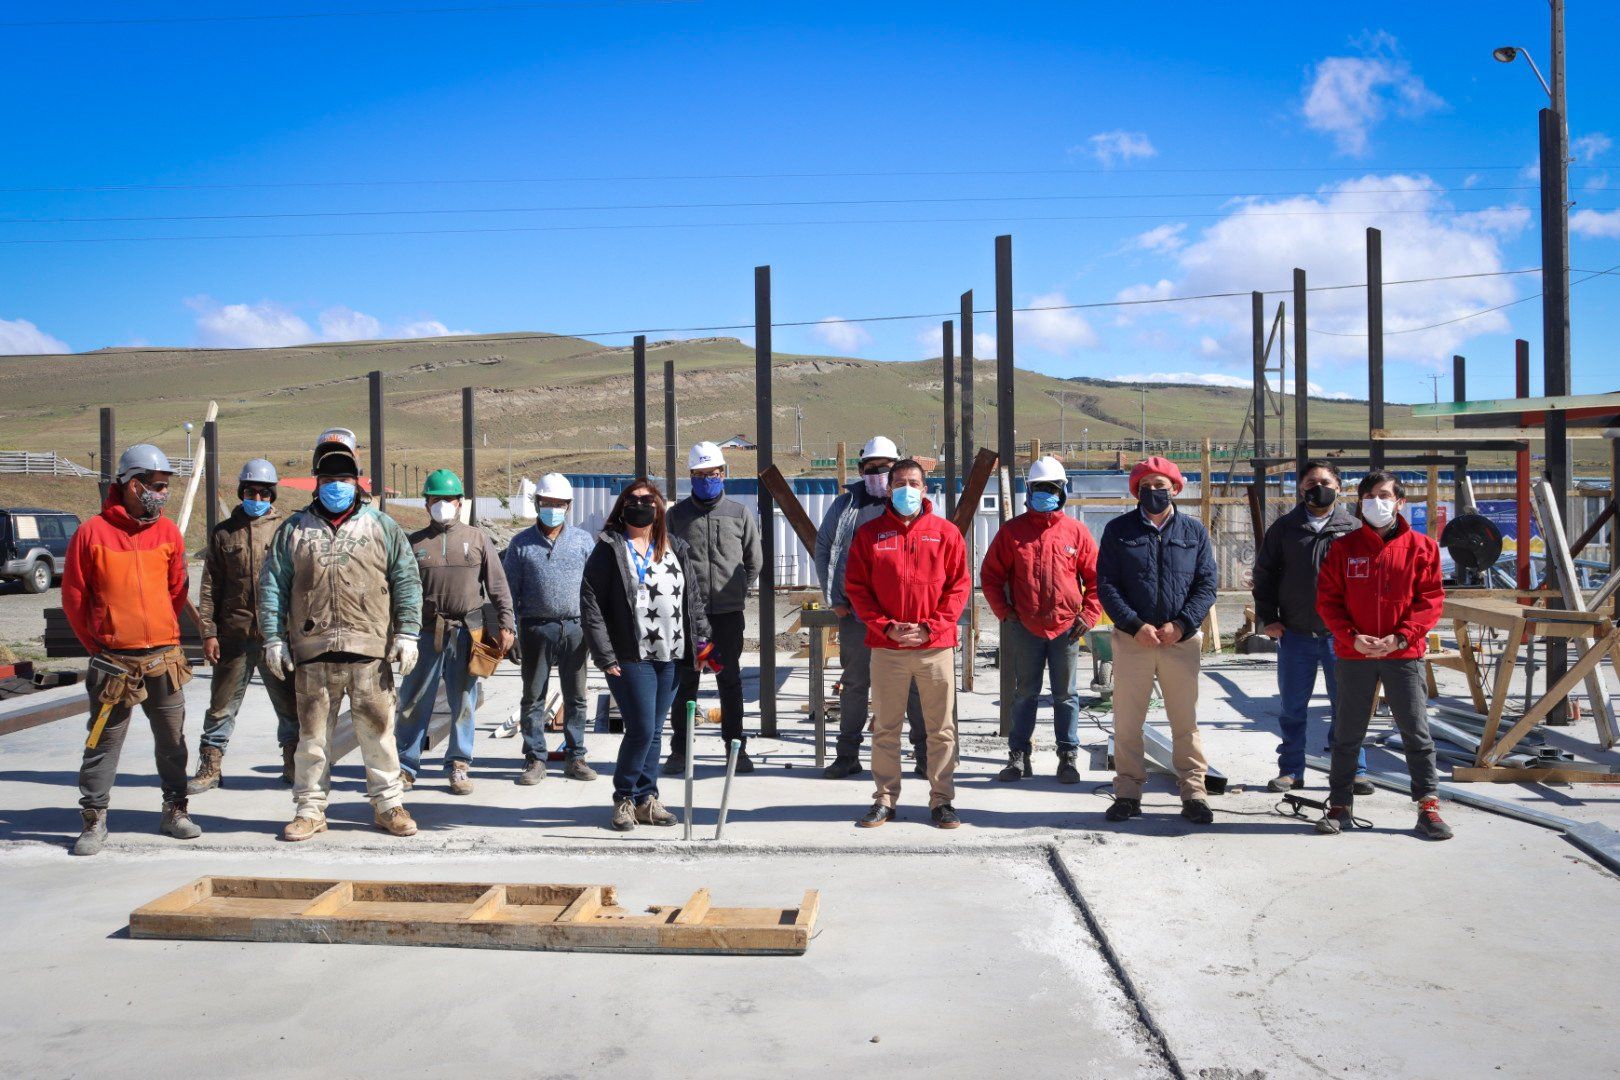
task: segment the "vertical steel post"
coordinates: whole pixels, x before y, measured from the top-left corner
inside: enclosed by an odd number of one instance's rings
[[[942,369],[945,476],[944,506],[947,516],[953,515],[956,501],[957,439],[955,397],[954,322],[947,320],[942,323]]]
[[[1453,355],[1453,401],[1459,403],[1466,401],[1466,361],[1464,356]]]
[[[647,395],[646,340],[645,335],[636,335],[633,340],[633,357],[634,409],[633,413],[634,433],[634,475],[641,477],[648,476]]]
[[[1372,430],[1384,428],[1384,362],[1381,233],[1378,229],[1369,227],[1366,231],[1369,403],[1368,409],[1369,439]],[[1385,455],[1382,441],[1373,440],[1369,449],[1369,463],[1373,469],[1382,469]]]
[[[1293,271],[1295,414],[1295,429],[1296,485],[1303,474],[1306,460],[1310,457],[1308,412],[1309,408],[1307,345],[1307,295],[1306,272],[1296,267]]]
[[[974,362],[973,293],[969,290],[961,295],[959,317],[959,347],[962,469],[966,472],[978,455],[974,425]],[[971,588],[967,612],[967,635],[962,658],[962,689],[968,692],[974,691],[974,667],[976,659],[978,638],[978,599],[976,541],[976,526],[978,507],[974,507],[965,536],[966,557]]]
[[[1268,453],[1265,419],[1269,404],[1266,380],[1266,333],[1263,292],[1251,292],[1252,352],[1253,386],[1252,391],[1252,428],[1254,439],[1251,489],[1253,493],[1252,504],[1255,509],[1254,527],[1256,545],[1260,542],[1265,525],[1267,467],[1262,460]]]
[[[375,370],[368,373],[370,468],[373,499],[378,511],[386,511],[387,486],[383,480],[385,456],[385,437],[382,371]]]
[[[100,461],[100,489],[101,501],[105,501],[108,491],[116,476],[116,463],[117,459],[115,415],[113,407],[101,407],[99,417]]]
[[[997,440],[999,461],[998,476],[1000,520],[1003,524],[1011,517],[1015,506],[1014,475],[1016,454],[1015,437],[1014,344],[1011,236],[1003,235],[995,238],[995,264],[997,369]],[[1002,635],[998,648],[1000,700],[1000,735],[1006,738],[1011,732],[1015,661],[1006,635]]]
[[[1522,446],[1516,453],[1516,543],[1517,587],[1521,590],[1529,590],[1531,581],[1530,520],[1530,454],[1528,446]],[[1522,399],[1530,396],[1530,361],[1528,340],[1515,339],[1515,396]],[[1519,427],[1527,424],[1524,414],[1518,416]]]
[[[469,510],[468,522],[474,525],[478,523],[477,503],[475,419],[474,387],[462,387],[462,413],[463,477],[464,497]]]
[[[777,737],[776,694],[776,618],[775,605],[776,559],[775,510],[770,493],[761,484],[758,496],[763,564],[759,580],[760,706],[760,729],[763,737]],[[762,472],[773,464],[771,280],[770,266],[757,266],[755,272],[755,352],[757,469]]]
[[[1570,394],[1571,370],[1569,335],[1568,270],[1569,258],[1566,161],[1563,152],[1563,119],[1555,110],[1545,108],[1539,113],[1541,190],[1544,372],[1542,394],[1548,397]],[[1561,521],[1568,521],[1571,476],[1565,412],[1550,409],[1544,413],[1545,446],[1544,473],[1551,486],[1554,506]],[[1547,676],[1549,687],[1561,680],[1568,667],[1567,639],[1550,637],[1546,642]],[[1560,724],[1569,722],[1568,700],[1559,700],[1547,718],[1547,723]],[[1561,50],[1562,5],[1554,4],[1554,48]],[[1550,607],[1563,607],[1556,596],[1548,600]],[[1561,82],[1561,57],[1555,77]]]
[[[214,529],[219,522],[219,468],[217,430],[217,421],[206,421],[203,430],[203,441],[205,457],[203,482],[205,505],[205,535],[211,537]]]
[[[665,471],[666,496],[672,503],[676,498],[676,474],[678,427],[676,412],[675,379],[674,359],[667,359],[664,364],[664,405]]]

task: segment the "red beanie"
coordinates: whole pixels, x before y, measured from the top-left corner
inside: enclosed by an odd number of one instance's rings
[[[1158,456],[1150,456],[1135,465],[1129,476],[1129,492],[1133,497],[1138,495],[1140,483],[1144,477],[1155,474],[1164,476],[1171,480],[1175,493],[1181,493],[1185,483],[1183,476],[1176,464],[1166,458]]]

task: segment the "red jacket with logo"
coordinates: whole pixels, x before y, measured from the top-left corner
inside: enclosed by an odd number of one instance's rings
[[[999,620],[1017,617],[1023,626],[1038,637],[1052,639],[1070,631],[1077,618],[1086,626],[1094,626],[1101,616],[1101,604],[1096,592],[1098,547],[1085,525],[1060,511],[1047,512],[1028,511],[1013,518],[997,532],[985,556],[979,575],[986,600]]]
[[[68,548],[62,584],[63,611],[80,642],[93,654],[108,650],[139,650],[179,644],[179,614],[186,607],[188,584],[183,540],[175,523],[164,516],[149,524],[136,521],[123,506],[115,485],[100,512],[77,529]]]
[[[1317,611],[1333,634],[1335,656],[1345,659],[1368,659],[1353,646],[1357,633],[1378,637],[1400,634],[1408,641],[1407,648],[1390,653],[1385,659],[1412,659],[1424,656],[1428,633],[1439,623],[1444,599],[1438,545],[1427,536],[1414,532],[1404,517],[1397,516],[1396,528],[1388,539],[1366,524],[1340,538],[1328,550],[1318,578]]]
[[[924,498],[921,512],[908,523],[894,514],[892,507],[857,530],[849,552],[844,585],[854,613],[866,627],[866,644],[871,648],[901,649],[885,632],[891,622],[922,623],[930,630],[930,640],[920,648],[954,647],[958,642],[957,623],[971,592],[963,537],[949,521],[932,513],[932,503]]]

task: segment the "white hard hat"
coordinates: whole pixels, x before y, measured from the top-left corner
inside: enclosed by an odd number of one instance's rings
[[[1030,465],[1026,481],[1031,485],[1042,482],[1059,484],[1067,491],[1067,474],[1062,462],[1052,456],[1048,455],[1040,458]]]
[[[554,472],[543,475],[535,492],[536,498],[547,498],[572,501],[573,497],[573,490],[571,484],[563,474]]]
[[[900,454],[896,445],[892,440],[884,436],[876,435],[867,442],[860,455],[860,460],[863,461],[874,458],[887,458],[893,460],[900,460]]]
[[[688,458],[688,470],[694,470],[724,467],[725,463],[723,454],[719,446],[712,442],[705,441],[697,443],[691,447]]]

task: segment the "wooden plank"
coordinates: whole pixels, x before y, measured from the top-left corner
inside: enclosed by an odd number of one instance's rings
[[[1538,768],[1532,767],[1507,767],[1503,766],[1481,767],[1454,766],[1451,779],[1456,782],[1533,783],[1592,783],[1609,784],[1620,783],[1620,773],[1589,769],[1561,767]]]
[[[802,900],[794,921],[796,926],[813,927],[819,912],[819,892],[815,890],[807,890]]]
[[[706,888],[699,888],[676,915],[673,921],[676,925],[694,925],[701,924],[710,912],[711,904],[710,891]]]
[[[1487,751],[1495,744],[1504,708],[1509,696],[1512,678],[1516,670],[1519,651],[1523,642],[1525,623],[1521,621],[1510,629],[1507,641],[1499,658],[1485,726],[1476,760],[1480,766],[1488,765]]]
[[[1484,759],[1486,764],[1495,764],[1508,752],[1553,708],[1554,704],[1568,695],[1620,640],[1620,634],[1612,631],[1599,646],[1589,649],[1572,664],[1563,676],[1532,706],[1500,741],[1494,745]]]
[[[469,920],[485,920],[497,918],[506,908],[506,885],[492,885],[480,898],[472,903],[462,917]]]
[[[353,901],[353,883],[346,881],[340,881],[315,898],[301,913],[307,917],[319,917],[333,914]]]
[[[952,522],[964,536],[969,532],[975,519],[983,493],[991,476],[995,471],[998,459],[995,452],[986,448],[980,448],[965,481],[962,493]],[[1002,498],[1008,493],[1002,492]]]
[[[570,903],[558,917],[558,922],[583,922],[595,917],[605,904],[601,887],[587,887]]]
[[[1475,712],[1484,715],[1488,709],[1482,685],[1482,677],[1478,667],[1477,659],[1466,620],[1454,620],[1454,630],[1457,638],[1460,667],[1465,676],[1474,707]]]
[[[817,530],[791,487],[774,463],[760,472],[759,477],[777,506],[781,508],[790,526],[806,549],[813,554],[815,549]],[[769,528],[769,523],[761,523],[762,528]]]

